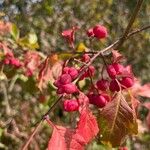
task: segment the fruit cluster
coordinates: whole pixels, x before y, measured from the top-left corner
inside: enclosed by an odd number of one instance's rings
[[[108,79],[101,79],[96,82],[96,88],[97,88],[96,92],[92,91],[92,92],[90,91],[87,96],[88,96],[89,100],[90,103],[95,105],[100,108],[102,108],[111,100],[111,96],[110,90],[113,94],[113,92],[119,92],[121,90],[126,89],[132,87],[134,83],[134,79],[132,74],[131,71],[128,66],[126,67],[118,63],[114,63],[106,66],[106,70],[108,75]]]
[[[103,76],[102,74],[102,78],[97,81],[95,84],[92,79],[95,74],[96,70],[94,66],[92,65],[88,66],[84,71],[79,78],[79,81],[83,80],[86,78],[90,78],[91,82],[91,87],[88,91],[87,96],[89,99],[89,103],[94,105],[98,107],[99,108],[103,108],[107,103],[113,99],[112,96],[115,92],[120,92],[118,91],[124,90],[133,86],[134,82],[134,76],[132,75],[131,68],[128,66],[126,67],[121,64],[117,62],[114,62],[110,64],[105,63],[102,73],[103,74],[104,69],[107,73],[105,80]],[[80,60],[81,61],[85,64],[79,67],[81,68],[77,70],[76,68],[72,67],[67,67],[63,68],[62,73],[62,74],[54,83],[54,84],[57,88],[57,93],[60,94],[74,94],[79,92],[79,90],[75,84],[73,82],[78,76],[82,71],[83,68],[85,67],[86,63],[90,62],[90,57],[88,54],[84,54]],[[95,27],[91,28],[87,31],[87,35],[92,38],[93,37],[100,39],[106,38],[108,34],[107,30],[104,26],[100,25],[96,25]],[[72,99],[67,99],[63,101],[64,110],[69,112],[78,110],[79,106],[79,104],[77,98],[76,99],[70,98]],[[74,42],[74,36],[75,30],[74,28],[63,32],[63,36],[68,39],[70,36],[70,42]]]

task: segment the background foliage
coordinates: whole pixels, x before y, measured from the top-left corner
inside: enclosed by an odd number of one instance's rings
[[[77,34],[76,43],[77,45],[82,42],[87,46],[90,44],[86,40],[85,30],[93,26],[98,23],[105,25],[108,28],[109,34],[108,40],[100,42],[93,47],[98,50],[103,48],[110,44],[120,36],[121,36],[128,23],[132,11],[136,4],[136,0],[129,1],[125,0],[88,0],[36,0],[2,0],[0,3],[1,14],[0,15],[2,20],[13,22],[20,30],[20,37],[24,37],[30,33],[33,41],[38,37],[38,45],[25,45],[31,49],[37,48],[36,50],[45,54],[49,54],[55,51],[68,51],[69,49],[62,38],[61,35],[62,30],[69,28],[77,24],[82,29]],[[5,107],[7,104],[3,101],[4,95],[2,90],[0,90],[0,102],[1,112],[0,116],[2,122],[10,122],[11,118],[14,117],[16,121],[14,123],[19,128],[18,137],[13,135],[14,129],[9,125],[7,129],[10,133],[4,128],[0,128],[0,149],[19,149],[20,147],[27,138],[32,126],[52,103],[56,96],[53,88],[50,85],[48,92],[44,93],[46,97],[46,101],[43,102],[38,91],[32,78],[26,80],[24,77],[17,80],[12,91],[8,95],[12,113],[9,117],[5,113]],[[128,63],[132,64],[136,76],[141,76],[143,83],[150,80],[150,50],[150,30],[146,30],[134,36],[127,40],[120,50],[127,56]],[[134,24],[133,29],[136,29],[150,24],[150,0],[145,0],[139,15]],[[44,149],[47,145],[47,141],[50,134],[49,127],[44,125],[33,141],[34,147],[31,143],[31,149]],[[150,145],[148,143],[149,137],[147,133],[141,137],[128,140],[128,144],[131,149],[139,149],[146,150],[150,149]],[[69,120],[70,116],[66,115],[60,108],[55,110],[52,114],[53,120],[57,122],[58,124],[63,121],[67,123]],[[108,149],[94,142],[86,148],[95,150],[100,148],[103,149]],[[144,120],[147,113],[147,109],[142,109],[140,117]],[[17,47],[17,54],[22,51]],[[147,99],[141,99],[141,101],[145,101]],[[13,82],[8,81],[8,84]]]

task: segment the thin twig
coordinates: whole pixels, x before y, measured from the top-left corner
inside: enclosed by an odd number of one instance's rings
[[[150,28],[150,25],[148,25],[146,26],[136,30],[129,33],[126,39],[127,39],[135,34],[136,34],[142,31],[146,30]]]
[[[58,103],[59,103],[63,96],[62,94],[55,102],[48,110],[41,118],[41,119],[32,126],[35,126],[42,121],[46,119],[45,118],[48,114],[49,116],[49,113],[53,111]]]
[[[143,0],[138,0],[132,15],[127,26],[125,31],[117,46],[116,49],[119,49],[123,44],[127,36],[130,31],[130,29],[131,29],[134,22],[138,14],[138,12],[139,12],[143,2]]]
[[[26,150],[31,141],[38,130],[42,124],[43,121],[41,120],[36,127],[32,133],[30,137],[25,144],[22,149],[22,150]]]
[[[12,91],[14,87],[15,83],[17,80],[19,76],[17,75],[15,75],[12,79],[10,85],[8,89],[8,92],[12,92]]]

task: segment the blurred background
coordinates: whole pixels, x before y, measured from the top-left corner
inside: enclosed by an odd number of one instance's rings
[[[109,35],[107,40],[94,45],[96,50],[102,49],[117,40],[122,34],[128,23],[130,17],[136,4],[137,0],[71,0],[0,0],[0,20],[2,20],[14,23],[20,30],[20,36],[22,37],[29,33],[33,33],[37,34],[39,47],[36,50],[45,54],[45,55],[49,54],[53,51],[64,51],[69,49],[61,36],[62,31],[76,25],[80,27],[81,30],[76,34],[76,45],[82,42],[87,46],[90,44],[87,42],[86,31],[87,29],[97,24],[101,24],[107,27]],[[11,134],[12,130],[9,124],[7,133],[5,132],[5,128],[0,128],[0,149],[5,150],[15,150],[20,149],[20,147],[29,135],[32,124],[36,122],[45,111],[51,103],[52,99],[55,99],[55,93],[50,97],[39,98],[39,95],[36,95],[36,87],[34,87],[35,81],[31,79],[27,82],[23,82],[19,80],[15,83],[15,87],[8,96],[11,108],[15,113],[15,122],[12,121],[13,126],[18,126],[14,129],[17,130],[18,127],[18,137]],[[136,76],[141,78],[143,84],[144,83],[150,81],[150,30],[146,30],[129,38],[119,50],[127,57],[127,62],[133,66],[133,70]],[[132,28],[134,30],[145,26],[150,25],[150,0],[144,0],[141,10]],[[45,124],[36,136],[29,149],[42,150],[46,149],[48,138],[50,135],[50,128]],[[150,146],[149,142],[150,138],[147,134],[139,139],[134,141],[136,143],[133,143],[129,140],[127,144],[130,145],[130,149],[149,150]],[[10,122],[12,116],[6,116],[5,111],[5,103],[3,102],[4,92],[0,90],[0,110],[1,108],[0,120],[4,123]],[[57,117],[53,119],[57,122],[68,121],[60,109],[54,111],[53,118],[57,113]],[[94,142],[86,148],[90,150],[106,149],[106,148]],[[142,110],[143,116],[143,120],[147,113],[147,110]],[[42,98],[47,100],[42,102]],[[41,99],[38,102],[37,99]]]

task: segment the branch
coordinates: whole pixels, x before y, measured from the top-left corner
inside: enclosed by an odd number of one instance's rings
[[[132,36],[142,31],[146,30],[150,28],[150,25],[146,26],[131,32],[132,33],[129,33],[126,39],[127,39]]]
[[[31,141],[38,130],[42,124],[43,120],[41,120],[36,127],[30,136],[30,137],[25,144],[22,149],[22,150],[26,150]]]
[[[128,24],[124,33],[117,46],[116,49],[119,49],[123,44],[127,36],[130,31],[130,29],[131,29],[133,24],[135,20],[142,5],[143,0],[138,0],[137,4],[136,5],[132,15]]]

